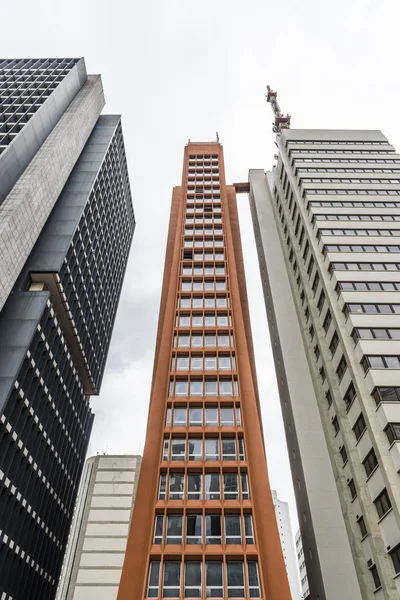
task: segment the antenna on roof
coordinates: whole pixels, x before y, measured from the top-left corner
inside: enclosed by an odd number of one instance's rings
[[[219,144],[219,135],[217,131],[216,134],[216,140]]]
[[[282,113],[279,104],[277,100],[277,92],[273,91],[268,84],[267,87],[267,92],[268,92],[266,96],[267,102],[271,104],[271,107],[275,117],[273,124],[272,131],[275,133],[280,133],[282,129],[290,129],[290,123],[291,117],[288,113],[285,117]]]

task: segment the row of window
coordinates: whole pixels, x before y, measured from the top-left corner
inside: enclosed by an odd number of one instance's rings
[[[400,184],[400,180],[398,179],[364,179],[344,178],[346,179],[336,178],[302,178],[302,183],[341,183],[345,184],[349,183],[366,184]],[[366,192],[366,190],[356,190],[359,192]],[[352,193],[352,192],[347,190],[347,193]],[[341,192],[341,189],[336,191]],[[329,190],[330,193],[333,190]]]
[[[344,270],[353,271],[400,271],[400,263],[369,263],[365,262],[359,263],[354,262],[348,263],[340,263],[334,262],[329,265],[329,273],[332,274],[332,271],[346,271]]]
[[[230,307],[230,300],[226,296],[222,296],[218,295],[216,298],[213,296],[184,296],[180,297],[179,302],[179,308],[225,308]]]
[[[205,334],[178,334],[180,335],[175,334],[174,339],[174,347],[185,348],[201,348],[205,347],[220,348],[225,348],[234,347],[234,339],[233,334],[223,333],[214,334],[212,333],[207,333]]]
[[[185,238],[184,243],[184,247],[187,248],[193,247],[198,248],[203,247],[210,248],[219,247],[223,247],[224,243],[222,238],[204,239],[191,239]]]
[[[194,214],[198,215],[204,213],[204,217],[216,215],[221,215],[221,208],[220,204],[213,203],[212,206],[210,202],[210,205],[198,206],[193,206],[187,205],[186,210],[186,214],[189,215]]]
[[[207,192],[215,191],[220,192],[220,187],[219,183],[215,183],[213,182],[210,184],[204,184],[200,183],[196,185],[193,185],[193,183],[190,183],[187,188],[188,192],[194,192],[199,190]]]
[[[203,474],[199,472],[178,472],[170,471],[169,474],[165,473],[160,473],[159,491],[158,500],[166,500],[168,495],[168,500],[183,500],[185,497],[188,501],[193,500],[232,500],[248,500],[250,496],[249,491],[247,473],[227,472],[212,472]]]
[[[203,266],[192,266],[185,263],[182,269],[182,275],[196,275],[194,276],[202,275],[211,275],[215,274],[220,275],[225,275],[225,268],[223,264],[219,265],[219,264],[212,265],[206,264]]]
[[[197,236],[208,235],[222,235],[222,226],[215,226],[213,227],[194,227],[196,228],[190,227],[185,227],[185,235],[193,235]]]
[[[201,314],[195,313],[191,314],[181,313],[176,316],[176,327],[225,327],[232,326],[232,318],[230,314],[218,313],[209,313]]]
[[[252,517],[251,513],[239,514],[225,514],[223,518],[220,513],[206,514],[187,514],[185,519],[183,514],[168,514],[166,517],[162,514],[156,514],[153,543],[156,544],[182,544],[184,540],[187,545],[201,544],[220,545],[224,543],[228,545],[233,544],[254,544],[254,535]]]
[[[395,221],[400,221],[400,215],[379,215],[357,214],[332,214],[326,215],[322,214],[318,214],[312,216],[312,223],[322,220],[335,221],[382,221],[386,222]]]
[[[400,208],[400,202],[378,201],[310,201],[307,205],[308,208],[313,207],[345,207],[362,208],[362,207],[371,209],[372,208]]]
[[[400,169],[394,168],[391,169],[373,168],[327,168],[298,168],[295,173],[296,175],[300,173],[308,173],[312,172],[323,173],[400,173]]]
[[[213,354],[207,354],[203,355],[195,354],[188,355],[173,355],[171,363],[171,371],[193,371],[228,370],[236,370],[236,362],[235,355]]]
[[[217,560],[208,560],[204,563],[195,561],[187,562],[164,561],[162,569],[160,561],[151,561],[150,566],[147,598],[158,598],[160,593],[160,579],[162,583],[162,598],[260,598],[261,594],[257,561],[248,560],[246,564],[242,561],[227,561],[226,564]]]
[[[391,355],[390,356],[370,355],[365,355],[362,359],[361,364],[365,372],[368,372],[369,369],[400,369],[400,357]]]
[[[381,402],[400,402],[400,388],[396,387],[376,387],[372,394],[378,407]]]
[[[350,313],[369,314],[400,314],[400,304],[376,304],[372,303],[364,304],[353,303],[349,303],[344,305],[343,312],[347,318]]]
[[[336,141],[318,140],[288,140],[287,146],[298,145],[336,145],[334,146],[341,145],[364,145],[362,146],[369,145],[386,145],[389,143],[386,141],[371,141],[367,140],[363,141],[342,141],[334,140]]]
[[[338,282],[335,289],[338,293],[341,291],[400,291],[400,282]]]
[[[378,164],[382,163],[389,164],[400,164],[400,159],[389,159],[385,158],[373,159],[368,159],[364,158],[360,159],[356,159],[352,157],[353,158],[336,158],[332,159],[308,158],[303,158],[298,162],[303,162],[316,164],[331,163],[337,163],[356,164],[360,163],[373,164]]]
[[[373,229],[319,229],[317,235],[318,240],[322,235],[343,236],[400,236],[400,229],[379,229],[381,230]]]
[[[204,261],[213,261],[215,262],[224,261],[225,257],[224,252],[218,251],[212,252],[208,251],[204,253],[202,252],[193,252],[193,250],[189,250],[185,249],[183,256],[184,260],[192,260],[197,262],[199,261],[203,262]]]
[[[319,149],[314,149],[310,150],[304,149],[296,149],[289,152],[289,156],[297,157],[298,155],[309,154],[341,154],[356,155],[380,154],[387,155],[393,153],[393,150],[380,150],[376,149],[368,150],[363,150],[359,149],[355,150],[345,150],[341,149],[339,150],[331,149],[327,150]]]
[[[211,174],[211,170],[195,170],[197,171],[191,170],[193,171],[189,171],[188,179],[188,183],[203,183],[201,182],[210,183],[219,183],[219,178],[218,174]]]
[[[218,291],[225,291],[227,288],[225,279],[221,279],[189,280],[184,279],[181,283],[181,291],[212,291],[214,290]]]
[[[203,426],[216,427],[220,426],[223,427],[241,427],[242,423],[240,407],[231,405],[211,406],[206,405],[204,408],[201,406],[191,406],[188,408],[185,406],[168,407],[166,415],[166,426],[181,426],[199,427]]]
[[[400,252],[400,245],[356,245],[355,244],[347,245],[343,244],[335,245],[328,244],[323,246],[323,253],[325,256],[327,252],[347,252],[351,253],[356,252],[360,253],[365,252],[372,252],[385,253],[389,252],[398,253]]]
[[[187,397],[218,396],[238,396],[238,384],[236,378],[232,379],[233,378],[205,378],[205,381],[201,378],[191,378],[190,380],[186,379],[178,379],[170,381],[169,392],[169,397],[179,397],[183,396]]]
[[[211,215],[206,215],[202,217],[197,216],[195,217],[186,216],[185,220],[185,224],[197,224],[201,225],[218,224],[222,223],[222,218],[221,216]]]
[[[400,340],[400,329],[392,328],[355,328],[352,334],[353,340],[357,343],[358,339],[372,339],[385,340],[389,339]]]
[[[207,437],[203,440],[202,438],[178,438],[164,438],[162,460],[165,461],[228,461],[245,460],[244,446],[244,442],[243,438],[221,437],[223,438],[213,437]]]

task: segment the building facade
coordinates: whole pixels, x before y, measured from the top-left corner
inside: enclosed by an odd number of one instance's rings
[[[301,600],[306,600],[310,598],[310,593],[309,589],[307,573],[304,556],[304,552],[300,530],[298,530],[295,539],[297,558],[300,577],[301,591]]]
[[[131,514],[135,499],[141,461],[141,456],[115,455],[101,455],[87,459],[84,467],[72,524],[57,596],[57,600],[116,600],[128,536]]]
[[[288,503],[279,499],[276,491],[272,489],[272,495],[275,513],[282,549],[287,575],[288,577],[292,600],[301,600],[299,577],[296,555],[295,551],[293,531],[291,525],[289,507]]]
[[[289,600],[290,595],[269,486],[263,440],[236,202],[235,187],[225,185],[223,151],[219,143],[190,143],[185,147],[182,185],[173,191],[147,433],[139,482],[118,598],[122,600],[142,600],[146,598],[257,598]]]
[[[83,60],[2,61],[0,71],[2,86],[2,113],[8,134],[2,137],[0,171],[9,174],[0,207],[0,307],[0,531],[0,597],[5,600],[13,599],[52,600],[55,595],[93,420],[88,397],[99,392],[134,226],[134,219],[120,120],[119,116],[99,116],[104,103],[100,76],[87,76]]]
[[[400,587],[400,504],[398,423],[400,419],[399,319],[400,285],[397,238],[400,230],[400,157],[382,133],[378,131],[283,130],[277,136],[279,158],[274,172],[250,171],[250,200],[292,471],[311,597],[334,599],[398,599]]]

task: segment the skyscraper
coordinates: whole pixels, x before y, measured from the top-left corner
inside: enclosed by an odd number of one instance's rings
[[[54,598],[93,420],[88,397],[99,392],[134,226],[134,222],[120,116],[99,116],[104,103],[100,76],[87,76],[83,59],[26,60],[1,62],[3,136],[0,169],[4,175],[0,208],[0,415],[1,430],[0,445],[0,596],[5,599],[49,600]]]
[[[141,456],[121,455],[100,455],[86,459],[81,481],[58,591],[56,600],[116,600],[128,536],[131,514],[135,499],[141,460]]]
[[[398,237],[400,233],[400,157],[380,131],[278,130],[279,157],[274,172],[250,171],[250,199],[266,305],[290,458],[311,597],[333,599],[398,599],[400,587],[400,453],[400,371],[399,354],[400,270]]]
[[[310,596],[308,580],[304,556],[304,552],[300,530],[297,531],[295,539],[297,558],[299,572],[300,576],[301,590],[301,596],[302,600],[309,600]]]
[[[274,600],[290,600],[290,595],[269,486],[264,448],[235,192],[235,186],[226,186],[222,146],[218,143],[190,143],[185,147],[182,184],[173,191],[147,433],[135,505],[118,598],[122,600],[142,600],[146,598],[262,598]]]
[[[283,554],[287,574],[291,593],[292,600],[301,600],[300,585],[297,561],[295,550],[293,533],[290,519],[289,504],[279,499],[276,491],[272,489],[272,495],[276,518]]]

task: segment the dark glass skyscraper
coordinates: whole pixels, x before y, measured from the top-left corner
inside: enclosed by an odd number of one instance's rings
[[[0,61],[1,104],[0,109],[0,281],[0,598],[7,600],[52,600],[55,596],[78,487],[93,421],[88,397],[99,392],[135,223],[129,184],[120,116],[99,115],[104,103],[100,76],[87,76],[83,59]]]

